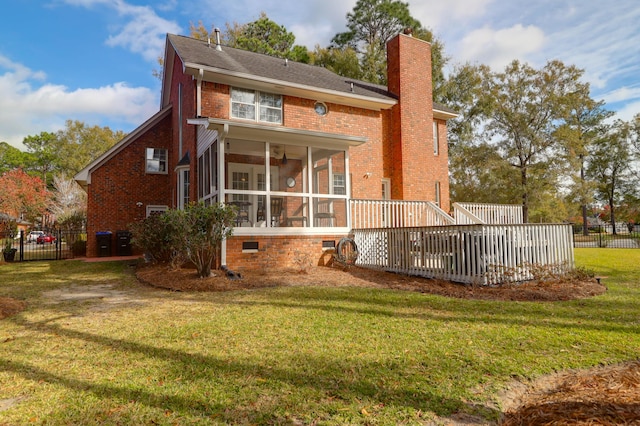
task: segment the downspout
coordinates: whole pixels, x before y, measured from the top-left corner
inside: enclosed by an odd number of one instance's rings
[[[196,103],[196,117],[202,117],[202,82],[204,73],[203,69],[199,69],[198,74],[197,80]]]
[[[183,112],[182,110],[183,104],[182,83],[179,83],[178,88],[178,121],[179,125],[178,130],[179,134],[178,135],[179,150],[178,154],[178,158],[182,160],[183,154]]]

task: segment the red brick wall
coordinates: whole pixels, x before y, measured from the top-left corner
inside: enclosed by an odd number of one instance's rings
[[[209,82],[203,82],[201,92],[201,113],[203,117],[213,117],[221,119],[229,119],[230,111],[230,87],[227,85]]]
[[[182,74],[183,64],[177,55],[173,68],[172,78],[173,78],[170,98],[170,102],[173,106],[172,111],[172,122],[176,124],[172,128],[172,135],[174,143],[174,147],[173,154],[170,160],[170,167],[172,195],[172,202],[170,207],[175,208],[177,205],[177,177],[173,170],[178,163],[187,152],[190,152],[191,170],[190,201],[197,201],[197,186],[194,181],[196,175],[195,171],[197,166],[197,126],[189,124],[187,124],[187,119],[193,119],[196,115],[196,81],[189,75]],[[179,152],[180,125],[182,128],[182,153]],[[180,101],[182,104],[182,122],[179,121],[179,107]],[[182,99],[180,99],[178,87],[181,83],[182,87]]]
[[[146,205],[171,205],[172,199],[170,182],[172,173],[170,164],[168,174],[146,174],[145,169],[145,160],[146,148],[168,148],[168,159],[172,158],[173,154],[172,144],[171,117],[167,116],[157,125],[133,141],[123,150],[91,174],[91,182],[88,186],[87,257],[94,257],[98,255],[96,240],[96,232],[110,231],[114,234],[111,245],[112,254],[116,254],[115,241],[116,230],[129,230],[129,224],[146,217]],[[139,201],[142,205],[138,206]]]
[[[438,126],[439,142],[439,154],[433,166],[433,173],[436,179],[439,179],[441,194],[441,203],[440,208],[449,213],[450,207],[449,182],[448,155],[447,130],[446,121],[442,120],[436,120]]]
[[[446,132],[441,128],[441,142],[439,155],[434,155],[433,142],[433,110],[431,68],[431,51],[429,43],[406,35],[400,35],[390,41],[387,46],[388,66],[388,90],[397,95],[399,103],[391,109],[391,146],[389,150],[392,156],[391,172],[392,182],[392,197],[398,199],[435,201],[435,182],[440,181],[442,204],[448,206],[448,160],[446,152]]]
[[[343,235],[329,235],[313,236],[242,236],[234,237],[227,242],[227,264],[233,271],[256,270],[278,267],[289,268],[299,268],[303,265],[310,264],[314,266],[321,265],[327,265],[331,258],[331,252],[322,251],[322,241],[335,241],[336,247]],[[259,250],[255,253],[242,253],[242,243],[248,241],[259,243]]]
[[[383,133],[382,112],[347,106],[327,103],[329,113],[324,116],[316,114],[314,108],[315,100],[284,96],[283,101],[283,126],[296,129],[332,133],[350,136],[366,137],[368,140],[365,144],[349,149],[351,178],[351,193],[354,198],[364,198],[381,199],[381,179],[386,177],[383,172],[384,168]],[[229,108],[230,87],[221,84],[205,83],[202,89],[202,112],[203,116],[229,119]],[[366,173],[371,173],[370,177],[364,178]],[[279,141],[269,141],[275,144]]]

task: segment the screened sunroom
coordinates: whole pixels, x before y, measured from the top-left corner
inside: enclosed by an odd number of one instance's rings
[[[211,119],[200,119],[189,121],[198,125],[197,176],[198,199],[208,204],[220,201],[236,206],[237,212],[234,235],[247,235],[306,234],[348,231],[350,222],[348,204],[350,193],[349,160],[348,148],[366,141],[362,138],[347,138],[324,133],[293,130],[280,127],[266,129],[262,126]]]

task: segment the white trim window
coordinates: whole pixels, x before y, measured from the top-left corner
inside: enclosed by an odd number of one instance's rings
[[[437,156],[439,155],[439,135],[438,124],[434,119],[433,124],[433,139],[434,155]]]
[[[231,117],[233,118],[250,120],[269,123],[282,124],[282,96],[280,95],[244,89],[231,88]]]
[[[178,203],[178,209],[183,209],[189,204],[190,172],[189,168],[180,168],[177,172],[178,175],[177,184],[178,185],[177,190],[178,195],[177,199]]]
[[[145,167],[146,173],[153,174],[167,174],[167,149],[150,148],[146,148]]]

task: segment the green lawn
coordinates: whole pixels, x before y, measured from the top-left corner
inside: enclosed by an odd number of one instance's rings
[[[116,262],[87,264],[79,261],[39,262],[0,265],[0,295],[28,300],[27,310],[0,323],[0,424],[310,424],[420,424],[461,411],[496,420],[500,414],[494,403],[498,392],[513,378],[530,378],[568,368],[580,368],[638,359],[640,344],[640,249],[577,249],[576,264],[595,270],[609,288],[607,294],[587,300],[547,303],[472,301],[408,292],[357,288],[292,287],[222,293],[175,293],[147,288],[135,282],[130,265]],[[65,289],[98,291],[110,287],[118,291],[115,296],[66,299]]]

